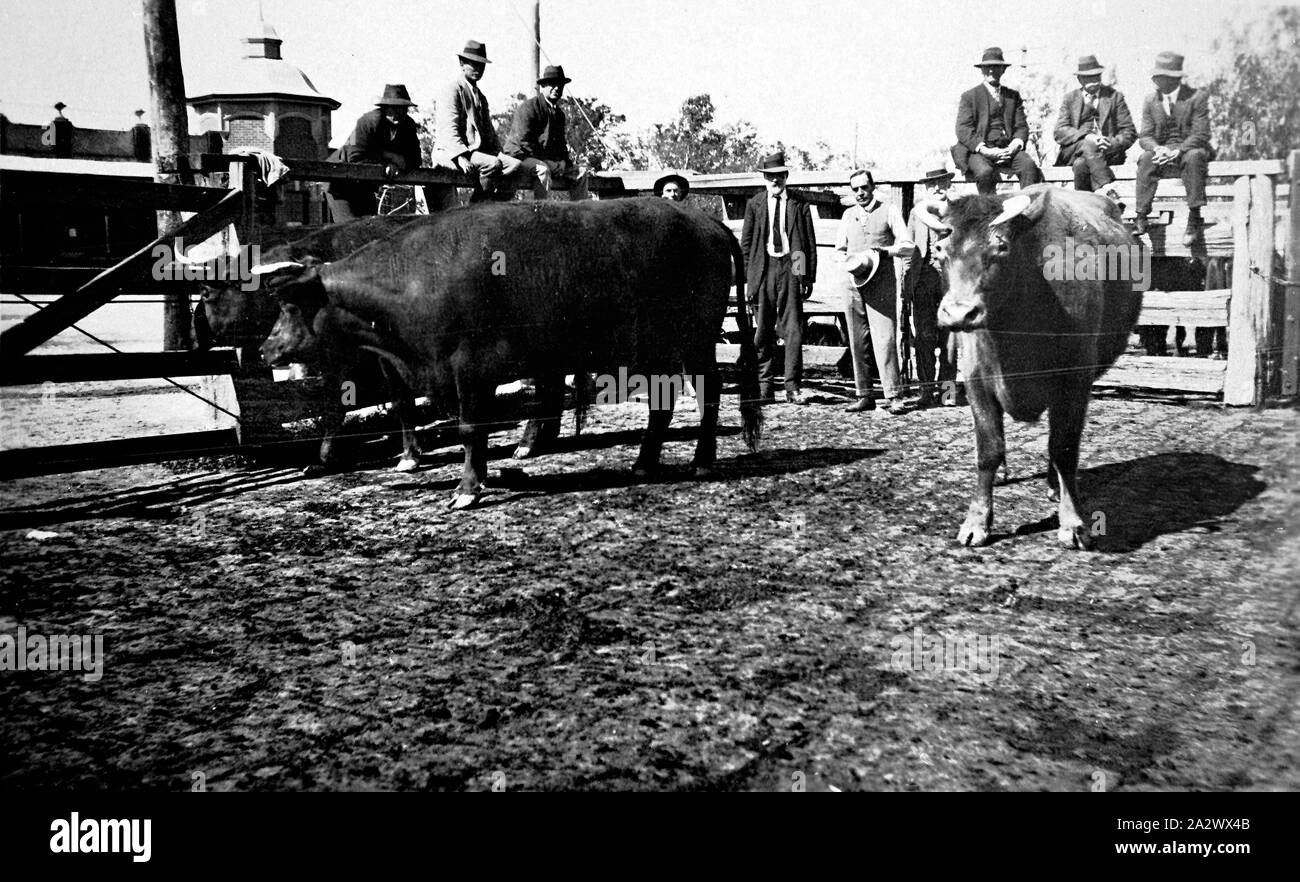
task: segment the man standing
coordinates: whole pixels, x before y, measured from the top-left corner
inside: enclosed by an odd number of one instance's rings
[[[782,150],[762,157],[759,168],[765,180],[765,191],[758,193],[747,203],[742,230],[741,246],[747,262],[747,301],[755,316],[755,343],[759,360],[760,386],[763,403],[773,403],[776,377],[776,340],[783,338],[785,349],[784,380],[787,402],[802,405],[807,403],[801,389],[803,312],[802,301],[811,295],[816,275],[816,241],[809,205],[785,190],[789,172]]]
[[[865,346],[868,328],[889,414],[903,414],[896,337],[898,283],[893,258],[901,258],[906,272],[915,250],[910,234],[898,208],[881,202],[874,196],[874,178],[869,170],[856,170],[850,174],[849,184],[856,204],[845,212],[838,227],[835,244],[836,257],[849,273],[851,284],[846,294],[844,308],[854,372],[857,401],[846,409],[854,413],[875,409]]]
[[[925,189],[924,195],[913,208],[908,221],[909,234],[916,247],[916,255],[905,274],[904,297],[911,302],[916,358],[916,373],[921,389],[917,407],[929,407],[938,396],[945,404],[955,404],[956,361],[950,347],[949,332],[940,329],[937,320],[938,309],[945,289],[940,243],[952,230],[938,218],[948,200],[948,192],[954,176],[943,167],[925,173],[921,181]],[[936,384],[935,369],[936,347],[938,351],[938,376]],[[945,395],[945,384],[954,384]]]
[[[470,40],[459,55],[461,74],[446,88],[436,105],[436,141],[446,162],[469,175],[477,175],[480,189],[473,199],[495,192],[502,179],[516,173],[522,165],[518,159],[502,153],[487,101],[477,84],[481,80],[488,62],[485,44]]]
[[[401,84],[385,85],[383,95],[376,100],[376,108],[362,115],[346,142],[329,156],[329,161],[349,163],[375,163],[384,165],[386,176],[391,177],[419,167],[421,163],[421,152],[415,122],[409,118],[409,108],[416,106],[410,99],[406,87]],[[326,196],[333,222],[342,223],[362,217],[376,214],[378,207],[375,185],[363,182],[330,182]]]
[[[654,184],[654,196],[678,203],[684,203],[689,195],[689,183],[685,177],[676,173],[671,173],[658,178]]]
[[[1200,238],[1203,228],[1200,209],[1206,203],[1205,188],[1208,164],[1216,155],[1211,145],[1207,94],[1184,84],[1183,56],[1172,52],[1161,52],[1151,73],[1157,91],[1144,101],[1139,143],[1143,150],[1139,159],[1136,180],[1136,208],[1135,231],[1140,236],[1147,232],[1149,215],[1160,178],[1181,176],[1186,190],[1189,213],[1183,244],[1190,246]]]
[[[1137,131],[1122,93],[1101,84],[1102,67],[1094,55],[1080,57],[1076,74],[1081,88],[1069,92],[1062,103],[1053,135],[1060,148],[1055,162],[1056,166],[1072,166],[1076,190],[1103,192],[1115,202],[1119,197],[1109,185],[1116,179],[1110,166],[1123,164],[1126,151],[1136,141]]]
[[[1023,102],[1019,93],[1001,85],[1001,78],[1009,64],[1005,62],[1001,48],[993,47],[985,50],[981,62],[974,65],[983,73],[983,83],[963,93],[960,99],[955,130],[958,142],[952,149],[952,155],[959,169],[975,180],[979,193],[990,194],[995,193],[1000,171],[1009,170],[1016,172],[1022,188],[1042,181],[1042,176],[1037,166],[1025,151],[1028,138],[1028,129]]]
[[[559,105],[565,86],[572,80],[566,77],[561,66],[548,66],[537,82],[539,94],[520,103],[513,113],[511,128],[504,147],[504,153],[521,161],[525,179],[531,179],[535,200],[547,200],[553,181],[560,180],[567,183],[572,201],[588,199],[588,183],[586,171],[578,169],[569,156],[566,138],[566,117]]]

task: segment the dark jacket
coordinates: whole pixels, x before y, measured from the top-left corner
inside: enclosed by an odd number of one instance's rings
[[[1160,93],[1153,93],[1144,100],[1141,126],[1138,137],[1139,143],[1144,151],[1153,152],[1157,146],[1176,147],[1180,150],[1202,149],[1208,152],[1207,160],[1213,160],[1215,153],[1210,142],[1210,129],[1208,109],[1208,97],[1205,91],[1182,85],[1176,95],[1172,120],[1165,112]]]
[[[337,162],[391,164],[400,172],[413,170],[421,166],[421,151],[415,121],[405,116],[395,129],[385,117],[381,108],[375,108],[359,118],[353,131],[344,144],[329,156],[329,160]],[[334,196],[347,199],[373,193],[376,189],[374,184],[346,182],[332,182],[328,188]]]
[[[992,116],[993,99],[985,85],[981,84],[961,94],[955,128],[957,140],[970,153],[975,153],[979,145],[986,140]],[[1003,123],[1008,141],[1019,138],[1024,146],[1028,147],[1028,127],[1023,101],[1019,93],[1004,86],[1001,90]]]
[[[768,223],[767,201],[769,194],[765,188],[746,203],[741,240],[741,246],[747,262],[747,299],[754,300],[761,286],[767,257],[766,249],[771,233]],[[785,213],[787,238],[791,255],[803,253],[804,280],[811,282],[816,280],[817,249],[815,233],[809,205],[795,195],[787,188],[782,195],[789,200]]]
[[[532,158],[560,162],[569,161],[565,127],[566,119],[563,111],[539,95],[524,101],[517,106],[513,114],[511,128],[503,148],[503,152],[516,158]]]
[[[1097,96],[1097,133],[1112,139],[1114,143],[1107,153],[1113,154],[1125,152],[1136,141],[1137,131],[1122,93],[1108,86],[1102,86]],[[1071,164],[1086,134],[1079,128],[1084,107],[1084,90],[1080,88],[1069,92],[1065,97],[1061,106],[1053,134],[1054,139],[1060,147],[1055,164],[1061,166]]]

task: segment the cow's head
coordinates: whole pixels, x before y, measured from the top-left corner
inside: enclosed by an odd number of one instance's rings
[[[1043,280],[1032,242],[1034,228],[1045,212],[1048,197],[1042,189],[1005,197],[969,196],[952,202],[945,218],[954,230],[944,249],[947,265],[948,290],[941,302],[938,319],[941,326],[949,330],[968,331],[1013,324],[1030,307],[1026,300],[1039,293]]]
[[[278,306],[278,314],[260,350],[264,361],[271,365],[313,361],[317,353],[316,336],[314,327],[316,315],[327,302],[324,289],[319,276],[323,264],[314,259],[308,258],[301,261],[290,260],[261,264],[251,271],[263,277],[261,297]]]

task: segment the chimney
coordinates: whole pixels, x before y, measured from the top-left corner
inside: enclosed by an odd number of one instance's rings
[[[247,58],[264,58],[272,60],[281,60],[281,48],[282,41],[273,27],[264,23],[262,36],[246,38],[241,41],[248,45],[245,56]]]

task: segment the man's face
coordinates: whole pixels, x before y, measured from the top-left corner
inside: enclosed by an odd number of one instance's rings
[[[662,190],[662,197],[671,201],[678,202],[683,202],[686,197],[686,193],[677,182],[670,182],[665,184]]]
[[[999,86],[1005,68],[1000,65],[983,65],[981,69],[983,76],[984,82],[990,86],[995,87]]]
[[[563,96],[564,88],[564,83],[551,82],[543,84],[539,87],[540,92],[546,99],[552,103],[556,102]]]
[[[768,190],[771,195],[776,196],[781,195],[785,189],[788,173],[784,172],[778,173],[767,173],[765,172],[763,176]]]
[[[1175,90],[1181,83],[1181,79],[1177,77],[1159,75],[1152,78],[1155,85],[1158,91],[1166,94]]]
[[[389,122],[395,125],[400,123],[400,121],[408,116],[408,106],[383,105],[383,115]]]
[[[940,201],[947,201],[949,190],[951,183],[951,179],[945,178],[926,182],[925,187],[927,198]]]
[[[1086,92],[1093,95],[1097,94],[1101,87],[1101,74],[1095,74],[1093,75],[1079,75],[1078,79],[1081,86]]]
[[[461,59],[461,69],[465,78],[471,82],[478,82],[482,77],[485,70],[486,64],[482,62],[477,62]]]
[[[874,184],[868,176],[864,175],[860,175],[850,179],[850,188],[858,205],[865,206],[870,204],[872,200],[874,192]]]

